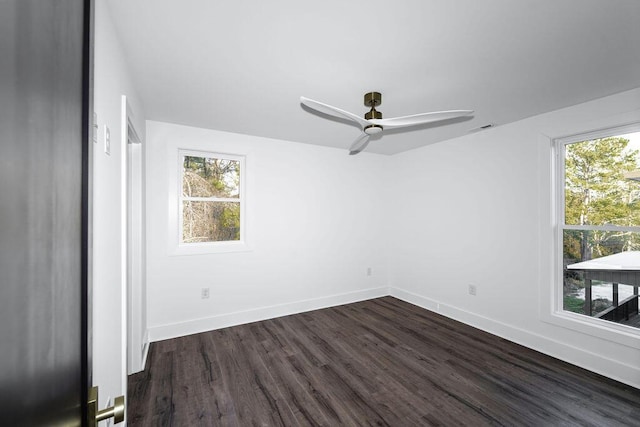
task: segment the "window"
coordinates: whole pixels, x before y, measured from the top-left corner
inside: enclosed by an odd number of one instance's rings
[[[244,157],[212,153],[179,151],[180,172],[179,205],[180,209],[179,218],[180,245],[205,245],[209,246],[232,242],[239,242],[244,239],[243,220],[243,175]]]
[[[559,157],[558,192],[559,196],[558,211],[559,224],[558,247],[562,258],[559,266],[562,270],[562,300],[558,305],[563,311],[640,328],[640,317],[638,313],[638,286],[640,282],[640,126],[634,125],[556,140]]]

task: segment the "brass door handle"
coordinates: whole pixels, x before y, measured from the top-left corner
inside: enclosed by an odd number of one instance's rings
[[[98,422],[114,417],[114,424],[124,421],[125,413],[125,401],[124,396],[119,396],[114,399],[114,406],[98,411],[98,387],[94,386],[89,391],[89,396],[87,412],[87,426],[98,426]]]

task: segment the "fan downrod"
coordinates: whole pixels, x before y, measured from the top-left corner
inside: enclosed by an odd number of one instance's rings
[[[364,105],[371,107],[370,111],[366,113],[364,117],[366,120],[375,119],[382,119],[382,113],[375,109],[376,106],[381,105],[382,97],[381,93],[377,92],[369,92],[364,95]]]

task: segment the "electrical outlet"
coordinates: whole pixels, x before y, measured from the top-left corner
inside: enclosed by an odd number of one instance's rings
[[[208,299],[210,294],[210,289],[208,288],[202,288],[201,291],[201,298],[204,299]]]
[[[371,276],[372,274],[372,269],[373,268],[369,267],[367,269],[367,276]]]
[[[469,286],[468,284],[468,293],[471,295],[476,296],[477,292],[477,289],[475,285],[470,284]]]

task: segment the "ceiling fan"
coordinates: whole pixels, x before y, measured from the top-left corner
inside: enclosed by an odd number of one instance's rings
[[[364,150],[368,144],[370,136],[381,133],[385,128],[397,128],[413,126],[456,118],[472,114],[474,110],[455,110],[424,113],[399,117],[383,119],[381,111],[377,111],[375,107],[380,105],[382,100],[382,95],[378,92],[369,92],[364,95],[364,104],[370,107],[370,111],[365,114],[363,118],[339,108],[317,101],[304,97],[300,97],[300,102],[308,107],[323,113],[351,120],[355,122],[362,128],[363,134],[356,139],[350,147],[349,154],[354,155]]]

